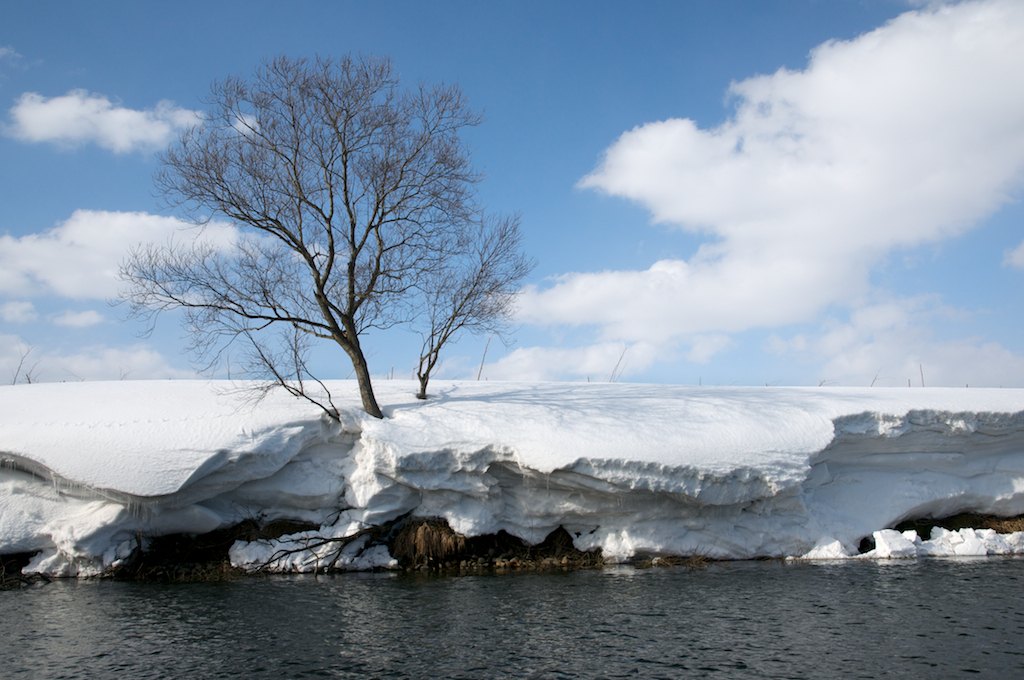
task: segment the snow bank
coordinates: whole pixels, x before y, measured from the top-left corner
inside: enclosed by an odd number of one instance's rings
[[[914,530],[900,532],[890,529],[873,532],[875,548],[855,557],[862,559],[908,558],[917,557],[955,557],[1024,554],[1024,532],[1015,532],[1011,534],[999,534],[994,530],[965,528],[954,532],[940,527],[933,527],[930,540],[922,540]],[[822,542],[800,559],[844,559],[849,558],[841,543],[835,540]]]
[[[248,518],[313,520],[321,529],[270,543],[235,544],[232,560],[252,568],[289,549],[276,568],[302,571],[331,565],[363,568],[391,563],[387,554],[356,541],[340,552],[334,540],[409,513],[446,518],[455,531],[472,536],[505,530],[535,544],[560,525],[572,533],[579,549],[599,547],[613,560],[637,554],[702,554],[723,559],[768,556],[842,557],[856,554],[861,538],[875,534],[877,557],[912,554],[906,544],[882,531],[906,519],[974,512],[1007,515],[1024,514],[1024,390],[957,389],[701,388],[656,385],[436,382],[429,401],[416,401],[414,383],[388,380],[375,386],[387,417],[379,422],[360,413],[354,382],[328,383],[342,412],[339,423],[326,418],[314,407],[278,391],[253,404],[244,383],[174,381],[23,385],[0,387],[0,553],[41,551],[28,569],[66,575],[98,573],[126,556],[142,536],[207,532]],[[918,554],[943,554],[933,538],[920,542],[901,536]],[[1018,543],[990,543],[986,552],[1015,552]]]

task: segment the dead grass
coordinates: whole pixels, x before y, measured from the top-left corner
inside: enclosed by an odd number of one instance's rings
[[[444,520],[437,519],[409,520],[399,531],[391,543],[391,555],[405,568],[435,567],[465,555],[467,548],[467,541],[464,537],[455,533]]]
[[[540,544],[532,546],[503,531],[496,534],[467,538],[455,533],[444,519],[413,518],[406,521],[400,528],[390,544],[390,552],[405,571],[448,573],[466,573],[528,571],[566,571],[601,567],[605,563],[599,551],[583,552],[574,547],[571,535],[563,528],[556,529]]]
[[[1014,518],[993,518],[989,520],[980,528],[990,528],[995,530],[999,533],[1004,534],[1012,533],[1020,531],[1024,531],[1024,517],[1018,517]]]

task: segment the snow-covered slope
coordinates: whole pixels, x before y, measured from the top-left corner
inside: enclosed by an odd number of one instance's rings
[[[529,383],[435,383],[429,401],[416,401],[412,382],[384,381],[375,386],[387,417],[379,422],[360,413],[354,383],[342,381],[328,385],[342,409],[340,423],[324,418],[316,408],[279,391],[253,404],[243,383],[185,381],[45,384],[0,387],[0,553],[42,551],[29,569],[67,575],[96,573],[128,554],[137,536],[205,532],[249,517],[315,520],[322,529],[301,539],[344,536],[408,513],[446,518],[454,530],[470,536],[505,531],[536,543],[561,524],[572,533],[581,550],[599,546],[609,558],[627,558],[637,552],[734,557],[854,554],[860,539],[907,519],[969,511],[1009,515],[1024,514],[1024,390],[943,389],[703,388],[650,385]],[[238,544],[232,554],[237,563],[253,565],[280,545]],[[317,556],[296,555],[280,567],[306,569]],[[898,539],[880,533],[881,549]],[[377,550],[371,562],[388,559]]]

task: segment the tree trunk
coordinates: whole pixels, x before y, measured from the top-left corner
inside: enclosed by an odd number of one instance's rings
[[[429,372],[424,375],[419,375],[420,390],[416,397],[421,400],[425,400],[428,398],[427,393],[427,386],[429,379]]]
[[[335,335],[334,339],[350,357],[357,379],[363,408],[366,413],[376,418],[382,419],[383,415],[378,405],[373,391],[368,367],[359,342],[359,338],[355,324],[351,317],[342,317],[339,321],[344,332]]]
[[[383,415],[376,401],[367,364],[352,323],[342,323],[348,333],[350,341],[343,341],[336,337],[334,338],[350,357],[356,376],[363,408],[366,413],[377,418],[383,418]]]
[[[367,365],[360,349],[357,347],[355,353],[353,353],[352,358],[361,398],[364,411],[370,415],[377,418],[383,418],[383,415],[377,403],[372,387],[371,380]]]

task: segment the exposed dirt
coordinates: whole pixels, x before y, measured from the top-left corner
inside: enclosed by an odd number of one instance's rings
[[[943,518],[914,520],[901,523],[894,528],[899,531],[914,529],[923,538],[927,538],[930,534],[932,528],[938,526],[954,532],[964,528],[985,529],[994,529],[997,533],[1006,534],[1024,530],[1024,516],[1009,518],[968,513],[963,513]]]
[[[28,565],[34,553],[17,553],[6,555],[0,555],[0,590],[9,590],[22,588],[41,583],[49,582],[49,578],[38,575],[23,576],[20,571]]]
[[[385,544],[404,572],[415,573],[454,574],[557,571],[600,568],[606,563],[599,551],[580,551],[573,546],[572,536],[561,526],[539,544],[531,546],[506,532],[469,538],[455,533],[444,519],[403,517],[390,524],[372,528],[370,545]],[[227,552],[235,540],[273,539],[284,535],[318,528],[312,524],[280,520],[265,524],[248,520],[232,527],[197,536],[180,534],[149,539],[147,551],[137,551],[120,566],[103,575],[103,579],[184,582],[207,582],[249,577],[250,573],[231,566]],[[914,529],[923,537],[929,536],[932,527],[939,526],[954,531],[963,528],[991,528],[1002,534],[1024,530],[1024,516],[1008,518],[974,514],[961,514],[949,517],[902,522],[894,528],[900,531]],[[50,581],[46,576],[21,576],[21,569],[29,563],[33,553],[0,555],[0,589],[16,589]],[[714,561],[705,556],[653,555],[638,554],[631,563],[638,568],[666,566],[704,567]],[[860,547],[862,552],[875,546],[867,536]]]
[[[605,563],[599,551],[586,552],[575,549],[569,532],[560,527],[554,531],[540,544],[532,546],[503,531],[496,534],[467,538],[455,533],[443,519],[408,519],[399,527],[390,547],[391,553],[403,570],[444,573],[476,573],[488,571],[566,571],[601,567]]]
[[[286,534],[318,528],[313,524],[284,521],[276,521],[261,526],[256,520],[247,520],[235,526],[200,535],[176,534],[150,539],[147,551],[137,551],[120,566],[109,571],[104,577],[119,580],[201,582],[225,580],[248,576],[247,572],[232,566],[228,557],[228,551],[235,540],[252,540],[276,538]]]

